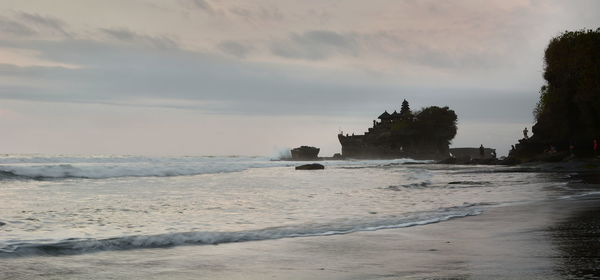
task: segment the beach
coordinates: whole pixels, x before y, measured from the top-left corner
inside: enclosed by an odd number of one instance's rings
[[[600,198],[594,198],[497,207],[479,215],[423,226],[319,237],[309,237],[203,246],[186,246],[163,249],[146,249],[121,252],[108,252],[62,257],[60,262],[43,257],[1,260],[0,279],[372,279],[600,279]]]
[[[197,164],[197,170],[188,169],[186,175],[146,176],[149,171],[165,174],[156,158],[151,170],[147,169],[147,159],[59,159],[71,162],[69,178],[47,166],[65,168],[64,164],[29,165],[6,163],[2,167],[20,178],[2,179],[2,244],[0,254],[0,279],[596,279],[600,277],[600,200],[597,173],[543,172],[532,167],[455,166],[392,161],[326,162],[327,168],[321,171],[294,171],[286,162],[276,163],[254,159],[185,159],[186,166]],[[55,178],[30,180],[24,174],[52,170]],[[227,172],[204,171],[204,160],[213,165],[226,161]],[[163,159],[171,169],[182,159]],[[124,171],[145,176],[122,176]],[[80,178],[86,174],[96,174],[95,178]],[[24,200],[36,193],[36,199]],[[58,160],[45,158],[45,162]]]

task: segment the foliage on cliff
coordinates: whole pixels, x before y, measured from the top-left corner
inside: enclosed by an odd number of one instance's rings
[[[448,107],[444,107],[430,106],[432,107],[427,107],[416,113],[412,127],[422,139],[427,139],[434,142],[442,143],[445,145],[449,145],[451,141],[455,136],[457,132],[457,116],[455,112]]]
[[[404,101],[403,104],[403,112],[399,120],[394,121],[391,126],[391,130],[397,132],[402,132],[407,135],[412,135],[418,138],[422,142],[427,142],[436,143],[444,145],[449,145],[451,141],[455,136],[457,132],[457,116],[455,112],[447,107],[439,107],[435,106],[427,107],[413,113],[408,108],[408,102]]]
[[[540,90],[540,99],[534,111],[536,123],[533,129],[534,137],[531,141],[564,147],[573,144],[579,152],[587,153],[592,149],[585,149],[594,139],[600,136],[600,28],[595,30],[585,30],[566,32],[551,40],[545,52],[545,71],[543,76],[547,83]]]

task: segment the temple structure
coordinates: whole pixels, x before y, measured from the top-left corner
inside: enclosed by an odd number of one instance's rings
[[[408,102],[404,99],[400,112],[395,111],[391,113],[384,111],[367,131],[361,135],[338,134],[338,138],[342,146],[342,157],[347,158],[373,159],[378,158],[403,158],[426,159],[443,159],[449,157],[449,142],[454,136],[456,132],[456,116],[453,111],[447,108],[431,107],[424,109],[417,114],[413,114],[409,108]],[[454,125],[454,132],[448,140],[446,136],[435,135],[436,125],[444,126],[443,121],[436,123],[432,118],[431,110],[436,118],[440,114],[448,119],[454,118],[451,125]],[[427,114],[421,115],[426,110]],[[451,118],[446,117],[449,113]]]

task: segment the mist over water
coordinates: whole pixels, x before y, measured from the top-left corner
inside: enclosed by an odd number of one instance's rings
[[[122,156],[0,156],[0,257],[76,254],[100,251],[227,243],[308,236],[317,236],[423,225],[478,214],[490,207],[511,203],[563,198],[569,194],[560,174],[543,174],[515,168],[482,166],[445,166],[410,160],[346,161],[322,161],[327,169],[316,171],[296,171],[293,167],[298,163],[258,157],[144,157]]]

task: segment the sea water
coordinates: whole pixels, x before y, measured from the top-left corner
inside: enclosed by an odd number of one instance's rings
[[[322,236],[423,225],[479,214],[489,207],[549,199],[559,199],[584,193],[586,189],[570,190],[566,188],[566,173],[549,173],[515,167],[438,165],[428,161],[417,161],[408,159],[323,161],[324,170],[298,171],[293,168],[301,162],[283,161],[262,157],[177,157],[0,155],[0,259],[31,257],[58,257],[108,251],[123,251],[147,248],[161,248],[242,242],[310,236]]]

